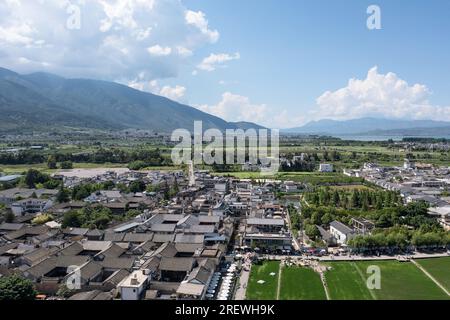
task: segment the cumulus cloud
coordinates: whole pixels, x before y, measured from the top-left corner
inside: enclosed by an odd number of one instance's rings
[[[85,77],[128,82],[142,74],[145,81],[175,77],[184,65],[192,65],[191,57],[196,49],[216,41],[219,37],[219,32],[211,27],[203,12],[193,12],[178,0],[100,0],[96,1],[74,0],[47,0],[43,1],[19,0],[0,1],[0,54],[2,58],[2,66],[21,72],[47,71],[70,77]],[[69,22],[79,22],[79,28],[70,26]]]
[[[311,113],[316,118],[323,118],[344,119],[357,118],[367,116],[394,118],[421,119],[450,120],[450,107],[432,105],[428,100],[431,94],[430,90],[424,84],[416,84],[410,85],[394,73],[390,72],[383,74],[379,73],[377,67],[374,67],[369,70],[365,79],[350,79],[346,87],[333,91],[327,91],[320,96],[316,100],[318,108]]]
[[[186,92],[186,88],[182,86],[178,85],[174,86],[176,87],[165,86],[159,91],[160,95],[164,96],[172,100],[173,100],[181,102],[183,97],[184,97]]]
[[[155,56],[165,56],[170,55],[172,51],[170,47],[162,47],[159,45],[155,45],[150,47],[146,50],[152,55]]]
[[[229,61],[236,60],[240,59],[240,55],[238,52],[234,54],[221,53],[219,54],[213,54],[213,53],[203,59],[201,63],[196,67],[199,69],[205,71],[213,71],[220,66],[221,67],[226,67],[225,63]]]
[[[169,86],[165,86],[161,87],[157,80],[148,81],[144,81],[141,74],[141,78],[137,78],[127,83],[128,86],[133,88],[137,90],[144,91],[163,96],[175,101],[185,103],[184,97],[187,89],[184,86],[178,85],[174,87]]]
[[[256,122],[260,121],[264,119],[267,108],[266,104],[258,104],[252,103],[248,97],[230,93],[231,92],[226,92],[222,94],[222,98],[220,102],[215,105],[200,105],[196,107],[205,112],[215,115],[224,119],[228,121],[247,121]]]
[[[195,11],[187,10],[185,14],[185,17],[186,23],[200,30],[201,34],[207,38],[211,43],[214,43],[218,41],[219,37],[219,33],[217,30],[213,30],[209,29],[209,23],[204,13],[200,11],[196,12]]]

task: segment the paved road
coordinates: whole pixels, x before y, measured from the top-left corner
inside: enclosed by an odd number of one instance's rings
[[[398,258],[403,259],[407,258],[412,259],[432,258],[441,257],[447,257],[450,255],[446,253],[433,254],[419,253],[415,253],[410,255],[395,255],[391,256],[387,255],[373,256],[361,256],[357,255],[345,256],[323,256],[318,258],[319,261],[350,261],[371,260],[393,260]]]
[[[252,264],[251,263],[246,257],[244,260],[243,267],[241,271],[239,281],[239,286],[235,294],[234,300],[245,300],[247,287]],[[244,271],[244,267],[247,267],[249,271]]]
[[[311,256],[289,255],[274,255],[270,254],[260,255],[261,258],[265,258],[269,260],[281,260],[289,258],[294,259],[299,259],[304,258],[313,260],[326,261],[353,261],[376,260],[394,260],[400,258],[419,259],[426,258],[449,257],[450,254],[446,253],[433,254],[419,253],[408,255],[395,255],[365,256],[354,255],[348,256],[334,256],[330,255],[318,257],[316,256]]]

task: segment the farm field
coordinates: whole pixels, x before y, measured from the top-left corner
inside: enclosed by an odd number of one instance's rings
[[[326,295],[319,274],[309,268],[299,267],[283,267],[281,277],[280,300],[326,300]]]
[[[450,257],[443,257],[441,258],[422,259],[418,259],[415,261],[419,264],[429,273],[442,285],[450,292]]]
[[[360,261],[358,262],[350,262],[328,263],[333,269],[327,272],[326,277],[330,293],[331,299],[368,299],[391,300],[411,300],[428,299],[432,300],[441,299],[448,299],[448,296],[430,279],[418,268],[414,264],[409,262],[387,261]],[[371,275],[366,273],[367,268],[372,265],[380,266],[381,276],[381,290],[369,290],[366,286],[366,279]]]
[[[362,274],[358,270],[354,262],[333,262],[325,264],[331,268],[331,270],[325,272],[325,277],[328,288],[330,299],[335,300],[371,300],[376,299],[370,292],[366,286],[366,281]]]
[[[278,280],[278,276],[280,261],[266,261],[259,265],[253,265],[252,267],[246,294],[246,298],[250,300],[275,300],[277,295]],[[258,283],[261,279],[265,283]],[[271,275],[271,273],[275,273],[275,275]]]
[[[387,261],[356,261],[328,262],[323,264],[332,268],[324,273],[330,300],[445,300],[450,298],[442,289],[438,286],[421,270],[411,262],[399,262],[395,260]],[[327,299],[319,274],[311,269],[299,267],[283,267],[282,270],[280,283],[278,283],[278,272],[279,262],[271,261],[261,265],[253,265],[247,290],[247,299],[265,300],[270,299],[276,299],[279,290],[279,300],[314,300]],[[450,258],[440,258],[417,260],[417,262],[445,287],[449,289],[450,279]],[[368,289],[366,284],[367,278],[373,273],[367,273],[368,266],[379,266],[381,274],[381,289]],[[256,282],[260,280],[265,280],[264,285]],[[277,274],[270,277],[271,271]]]

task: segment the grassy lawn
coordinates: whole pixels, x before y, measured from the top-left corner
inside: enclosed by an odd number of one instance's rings
[[[366,277],[365,271],[369,265],[379,265],[381,272],[381,290],[373,290],[378,299],[387,300],[415,300],[424,299],[429,300],[444,299],[448,299],[448,296],[430,279],[418,268],[414,264],[409,262],[387,261],[366,261],[356,263],[357,265]]]
[[[353,262],[332,262],[325,264],[333,268],[325,273],[325,278],[327,283],[329,295],[332,300],[370,300],[374,299],[366,285],[365,281]]]
[[[253,265],[252,267],[250,276],[246,292],[246,298],[250,300],[275,300],[277,293],[278,281],[279,261],[266,261],[259,265]],[[266,281],[262,284],[258,283],[259,279],[260,280]],[[270,275],[270,273],[275,273],[275,275]]]
[[[421,259],[416,260],[417,264],[418,263],[429,273],[443,286],[450,291],[450,257],[445,257],[441,258]]]
[[[286,267],[282,268],[280,295],[280,300],[326,300],[326,296],[319,274],[309,268],[299,267]]]
[[[413,264],[408,262],[388,261],[362,261],[358,262],[332,262],[326,264],[332,267],[332,270],[325,273],[331,299],[360,299],[364,300],[369,299],[392,300],[416,300],[427,299],[431,300],[448,298],[442,290],[420,270]],[[366,279],[371,275],[366,273],[367,268],[372,265],[376,265],[380,267],[381,273],[381,289],[369,290],[366,286]]]

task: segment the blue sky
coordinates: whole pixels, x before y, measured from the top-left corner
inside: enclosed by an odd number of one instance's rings
[[[351,0],[342,1],[256,0],[161,0],[146,1],[152,6],[143,7],[142,0],[117,0],[109,7],[99,0],[96,6],[79,1],[71,1],[81,8],[82,29],[68,32],[61,27],[61,34],[40,29],[39,20],[28,29],[17,21],[29,21],[37,16],[48,22],[49,11],[57,24],[67,16],[66,12],[57,11],[65,0],[49,0],[40,7],[0,5],[0,13],[15,13],[16,21],[11,18],[0,18],[0,34],[10,41],[0,41],[0,58],[4,66],[23,72],[42,70],[57,73],[70,77],[87,77],[118,81],[142,90],[164,95],[233,121],[240,120],[255,121],[271,127],[293,127],[315,119],[326,118],[345,119],[366,116],[397,118],[450,120],[450,2],[445,0],[421,1],[373,1]],[[366,26],[367,6],[377,4],[381,10],[382,30],[369,30]],[[66,52],[66,56],[56,58],[42,45],[42,41],[59,47]],[[142,46],[136,44],[136,33],[143,35]],[[34,37],[34,42],[26,41],[18,36]],[[85,59],[96,63],[95,67],[86,65]],[[39,13],[30,18],[27,11]],[[104,21],[105,12],[109,21]]]

